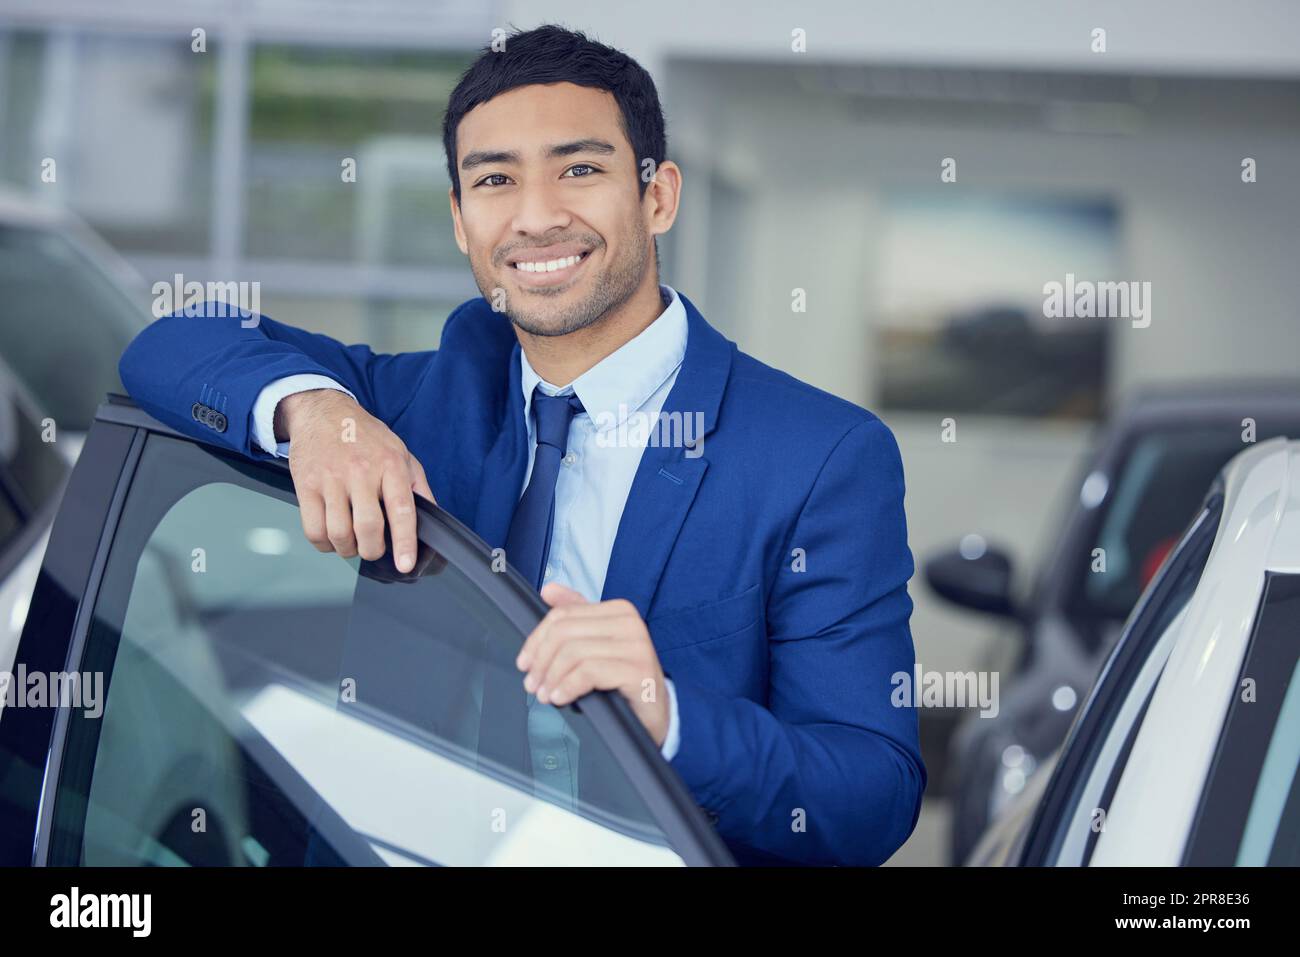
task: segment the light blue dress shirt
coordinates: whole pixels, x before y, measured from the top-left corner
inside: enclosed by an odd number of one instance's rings
[[[675,381],[685,354],[688,332],[687,315],[675,289],[659,286],[666,308],[646,329],[570,383],[560,387],[541,379],[520,350],[521,382],[529,441],[528,468],[519,495],[528,486],[536,444],[531,413],[532,391],[539,386],[545,394],[576,393],[586,411],[571,421],[566,454],[556,483],[554,526],[543,583],[558,581],[597,603],[600,599],[618,526],[644,449],[635,437],[654,433],[653,425]],[[530,694],[529,735],[534,772],[539,782],[576,798],[578,757],[576,740],[555,708],[537,706]],[[286,458],[290,444],[275,442],[274,414],[277,403],[289,394],[326,387],[353,394],[333,379],[317,375],[294,375],[272,382],[260,392],[253,409],[253,437],[266,452]],[[671,680],[664,681],[671,721],[661,752],[670,761],[681,742],[677,704]],[[634,417],[650,427],[635,429]]]
[[[521,349],[521,380],[529,438],[529,466],[519,495],[526,489],[537,444],[530,403],[536,386],[549,395],[576,393],[585,411],[573,418],[556,485],[553,530],[543,584],[556,581],[575,590],[594,603],[600,600],[615,538],[644,447],[626,440],[636,435],[648,436],[677,377],[685,353],[688,330],[686,311],[674,290],[661,285],[661,296],[669,302],[662,314],[644,330],[563,388],[540,378]],[[534,697],[529,695],[529,736],[536,779],[564,793],[576,794],[577,740],[555,709],[534,706]],[[664,679],[671,721],[660,753],[671,761],[681,741],[675,694],[670,680]],[[647,427],[632,429],[630,419],[635,416]]]

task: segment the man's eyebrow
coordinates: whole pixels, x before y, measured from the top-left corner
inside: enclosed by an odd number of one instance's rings
[[[546,158],[558,158],[581,153],[594,153],[609,155],[616,152],[616,147],[608,142],[593,138],[586,138],[549,146],[545,152]],[[469,170],[479,166],[494,164],[518,164],[520,160],[520,152],[513,150],[475,150],[466,154],[460,164],[461,170]]]

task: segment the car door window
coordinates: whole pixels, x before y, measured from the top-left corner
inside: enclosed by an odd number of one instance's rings
[[[1269,574],[1237,686],[1243,691],[1233,698],[1188,843],[1184,863],[1195,866],[1300,866],[1300,647],[1296,640],[1296,623],[1300,616],[1300,574]]]
[[[154,434],[145,443],[105,565],[82,655],[83,687],[104,676],[100,704],[70,711],[54,803],[48,863],[90,865],[175,864],[279,865],[346,864],[680,864],[681,860],[604,732],[584,710],[529,705],[513,661],[524,634],[471,573],[470,561],[423,546],[417,574],[398,576],[391,564],[321,553],[306,541],[287,472]],[[518,734],[518,749],[489,750],[484,743]]]
[[[1102,507],[1105,511],[1096,534],[1096,546],[1105,550],[1106,574],[1096,574],[1091,548],[1075,572],[1075,586],[1067,603],[1071,614],[1082,620],[1123,622],[1182,532],[1219,470],[1242,446],[1236,429],[1180,428],[1151,433],[1134,441]]]

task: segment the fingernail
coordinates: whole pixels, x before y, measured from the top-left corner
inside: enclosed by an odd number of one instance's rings
[[[537,700],[543,704],[547,704],[548,702],[549,692],[545,687],[537,688],[536,695]]]
[[[413,566],[413,556],[409,553],[402,553],[398,559],[398,566],[399,570],[406,571],[410,570]]]
[[[534,691],[538,680],[531,674],[527,674],[524,679],[523,683],[526,690],[530,692],[530,693]]]

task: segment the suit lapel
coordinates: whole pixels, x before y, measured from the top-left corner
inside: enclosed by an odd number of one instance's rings
[[[624,598],[632,602],[645,618],[668,559],[709,465],[706,456],[689,457],[685,448],[647,446],[644,450],[622,516],[607,571],[601,599]],[[730,371],[735,346],[709,325],[689,300],[678,291],[688,315],[688,339],[683,364],[661,412],[682,414],[683,419],[702,414],[704,438],[715,429],[718,410]]]
[[[521,347],[516,343],[510,355],[508,387],[503,416],[495,441],[484,463],[474,529],[491,548],[504,547],[509,527],[527,469],[528,443],[524,420],[519,353]]]

